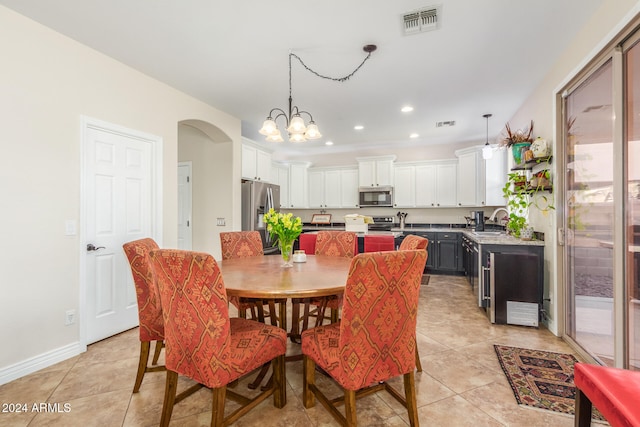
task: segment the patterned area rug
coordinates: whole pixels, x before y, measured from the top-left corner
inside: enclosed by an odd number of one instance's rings
[[[573,368],[577,360],[573,355],[498,345],[494,346],[501,366],[510,384],[516,399],[519,404],[553,411],[570,415],[574,415],[574,404],[576,391],[573,380]],[[597,420],[604,420],[600,413],[594,408],[593,418]]]

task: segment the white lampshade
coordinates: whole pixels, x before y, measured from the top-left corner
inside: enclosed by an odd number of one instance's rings
[[[483,147],[482,151],[482,155],[483,159],[491,159],[493,156],[493,148],[488,143]]]
[[[291,119],[291,120],[287,129],[288,132],[292,134],[302,134],[306,131],[306,127],[304,123],[304,120],[298,115],[294,115]]]
[[[276,124],[274,120],[270,118],[269,118],[263,122],[263,126],[262,127],[259,131],[260,134],[268,136],[272,135],[279,134],[279,131]]]
[[[266,138],[266,141],[269,142],[283,142],[284,140],[279,130],[276,129],[276,133],[272,135],[268,135]]]
[[[316,124],[312,121],[311,121],[307,127],[307,129],[304,135],[306,138],[311,140],[318,139],[322,137]]]
[[[292,142],[305,142],[306,140],[306,139],[303,133],[291,133],[289,139]]]

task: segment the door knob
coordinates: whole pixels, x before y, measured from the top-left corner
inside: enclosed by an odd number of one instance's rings
[[[100,249],[104,249],[106,247],[101,246],[97,247],[90,243],[88,244],[87,245],[87,251],[96,251]]]

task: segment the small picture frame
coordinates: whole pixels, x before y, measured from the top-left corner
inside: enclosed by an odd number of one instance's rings
[[[331,222],[331,214],[313,214],[311,222],[311,224],[330,224]]]

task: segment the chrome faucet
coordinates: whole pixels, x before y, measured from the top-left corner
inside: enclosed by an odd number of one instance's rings
[[[497,213],[500,211],[504,211],[507,215],[508,217],[509,213],[507,209],[503,207],[498,207],[500,208],[495,209],[493,213],[490,215],[489,220],[490,221],[495,222],[496,220]]]

